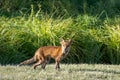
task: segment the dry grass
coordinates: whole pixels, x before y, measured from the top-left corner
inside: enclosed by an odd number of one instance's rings
[[[90,64],[63,64],[61,65],[61,69],[60,71],[56,71],[53,64],[49,64],[51,65],[47,65],[46,70],[41,70],[41,68],[39,67],[35,70],[34,71],[33,67],[29,66],[19,66],[21,67],[9,65],[5,66],[0,66],[0,80],[116,80],[120,79],[120,65],[112,65]]]

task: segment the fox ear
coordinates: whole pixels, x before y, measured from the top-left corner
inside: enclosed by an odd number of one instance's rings
[[[64,39],[62,38],[60,38],[60,42],[64,41]]]
[[[71,41],[71,39],[68,40]]]
[[[60,40],[60,44],[63,44],[64,43],[64,39],[62,37]]]
[[[72,43],[72,39],[69,39],[69,42]]]

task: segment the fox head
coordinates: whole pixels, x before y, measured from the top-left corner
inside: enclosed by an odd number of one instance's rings
[[[72,40],[71,39],[67,40],[63,40],[63,38],[60,43],[61,43],[62,49],[62,53],[64,54],[68,54],[69,51],[71,46]]]

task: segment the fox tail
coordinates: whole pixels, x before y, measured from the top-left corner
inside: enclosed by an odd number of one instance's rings
[[[35,63],[33,62],[37,61],[33,58],[35,57],[33,57],[20,63],[19,66],[23,65]]]

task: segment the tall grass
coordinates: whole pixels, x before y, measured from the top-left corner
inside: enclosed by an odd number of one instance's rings
[[[72,37],[73,41],[73,42],[71,50],[69,55],[63,61],[63,62],[74,63],[86,62],[87,63],[102,63],[119,64],[120,62],[120,39],[119,41],[120,35],[120,28],[119,30],[120,24],[120,17],[110,18],[107,17],[103,20],[100,19],[101,13],[100,16],[91,16],[86,14],[84,15],[80,15],[75,18],[70,17],[68,18],[60,17],[54,18],[54,12],[53,15],[49,15],[42,12],[40,9],[36,12],[34,11],[33,6],[32,6],[30,15],[24,14],[22,15],[24,16],[10,17],[12,18],[1,16],[0,19],[0,63],[2,64],[15,63],[19,63],[19,62],[29,58],[29,57],[33,56],[36,49],[42,46],[53,45],[55,46],[60,45],[59,40],[61,38],[67,39]]]
[[[95,17],[88,16],[84,15],[86,16],[79,16],[77,20],[76,30],[78,30],[79,28],[78,35],[75,36],[78,38],[75,38],[76,44],[81,48],[77,50],[79,54],[79,51],[83,53],[82,57],[84,57],[85,62],[90,63],[115,63],[119,64],[120,62],[119,43],[120,43],[119,40],[119,26],[120,28],[119,21],[120,19],[119,18],[115,19],[109,19],[107,18],[102,22],[99,18]]]
[[[59,39],[63,37],[67,39],[68,38],[73,37],[71,36],[66,36],[66,32],[65,29],[67,29],[72,23],[73,22],[71,18],[65,19],[63,20],[62,18],[56,19],[52,19],[51,16],[45,16],[39,11],[36,13],[35,14],[32,7],[31,12],[31,13],[28,17],[22,16],[15,17],[11,18],[1,17],[0,24],[0,41],[1,45],[0,46],[1,52],[0,60],[2,64],[9,62],[9,63],[11,62],[16,63],[25,58],[27,58],[34,54],[35,50],[41,46],[54,45],[59,45]]]

